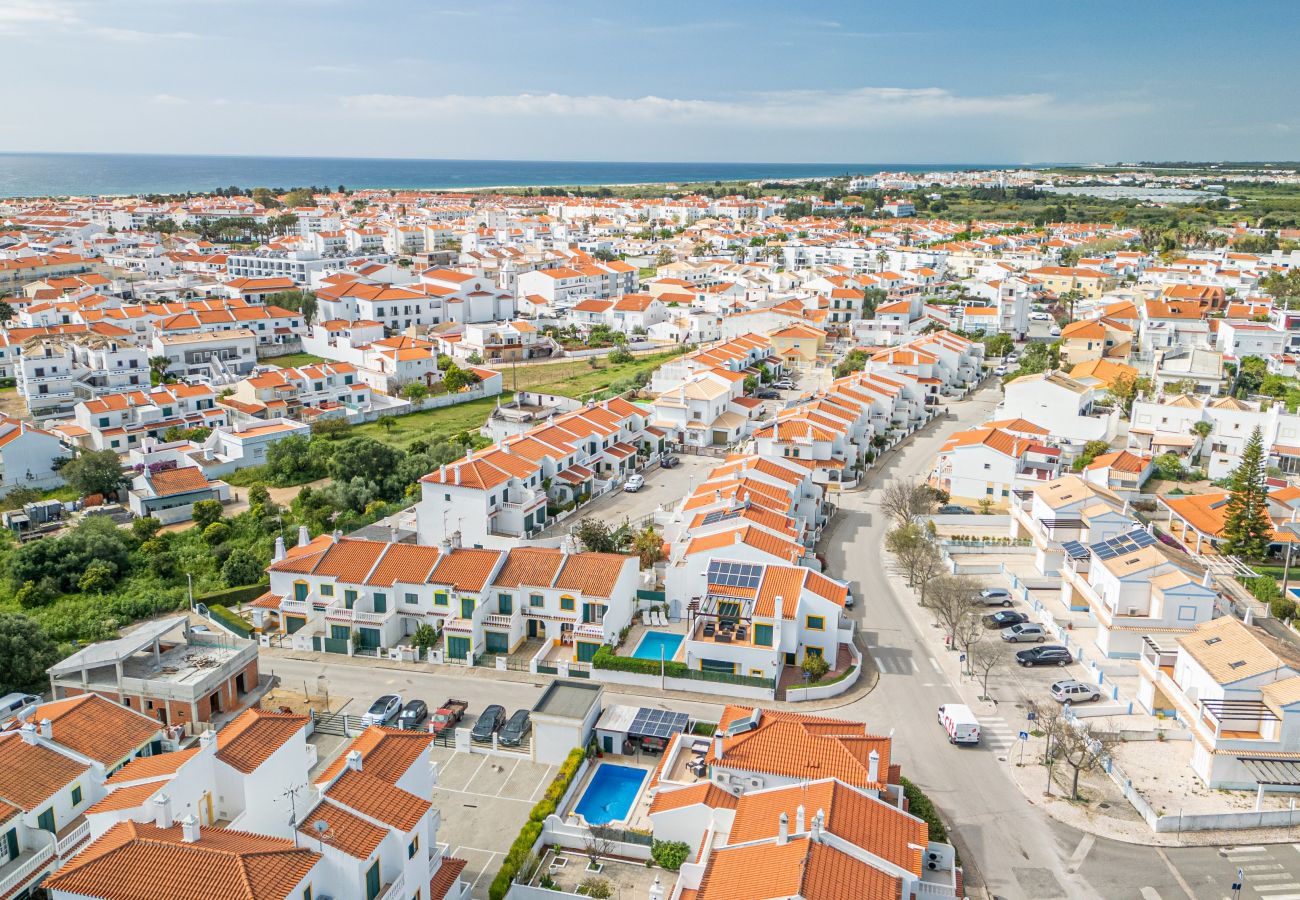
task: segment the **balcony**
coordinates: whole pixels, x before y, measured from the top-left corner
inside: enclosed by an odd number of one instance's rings
[[[404,893],[404,872],[399,872],[396,878],[381,890],[377,896],[376,900],[405,900]]]
[[[36,850],[24,850],[15,858],[0,868],[0,896],[7,896],[34,879],[55,861],[56,849],[52,841],[44,847]]]
[[[510,627],[520,613],[519,612],[508,614],[490,614],[485,616],[483,620],[484,625],[490,627],[499,627],[506,628]]]

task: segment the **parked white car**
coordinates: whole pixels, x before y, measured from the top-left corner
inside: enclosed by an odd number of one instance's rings
[[[995,367],[993,371],[994,376],[1001,377],[1006,375],[1008,371],[1007,366],[1003,365],[998,365],[1000,366]]]
[[[951,744],[978,744],[980,740],[980,724],[969,708],[961,704],[943,704],[938,707],[938,721],[948,735]]]
[[[1104,696],[1100,689],[1095,685],[1073,679],[1067,679],[1055,683],[1051,686],[1050,693],[1053,698],[1062,703],[1068,702],[1073,704],[1100,701]]]
[[[634,474],[629,476],[623,487],[623,491],[635,493],[639,491],[645,486],[645,478],[640,474]]]
[[[1050,321],[1051,317],[1049,313],[1045,312],[1035,312],[1030,315],[1030,319],[1034,321]]]

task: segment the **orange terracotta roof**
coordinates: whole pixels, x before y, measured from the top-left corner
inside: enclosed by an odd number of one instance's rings
[[[772,897],[799,897],[803,900],[900,900],[902,880],[829,846],[803,838],[789,840],[783,845],[773,842],[728,847],[716,850],[711,854],[697,894],[697,900],[759,900]]]
[[[442,900],[460,877],[467,864],[467,860],[448,856],[444,856],[438,869],[430,879],[429,900]]]
[[[651,815],[697,804],[701,804],[714,808],[736,809],[738,798],[729,792],[715,786],[712,782],[705,781],[678,789],[659,789],[648,808]]]
[[[90,768],[48,747],[28,745],[17,732],[0,734],[0,800],[28,812],[46,804],[53,795],[69,786]]]
[[[431,803],[365,771],[364,760],[362,771],[345,770],[326,792],[327,797],[368,817],[407,832],[414,830],[422,818],[432,807]]]
[[[209,489],[211,483],[199,467],[190,466],[156,472],[149,476],[149,482],[158,498],[184,493]]]
[[[180,825],[161,830],[153,825],[128,821],[116,824],[43,882],[44,888],[104,900],[157,900],[160,883],[165,883],[167,896],[207,898],[211,900],[287,900],[322,857],[311,849],[296,847],[291,840],[226,829],[203,829],[197,842],[185,843]]]
[[[584,552],[569,555],[553,584],[557,589],[579,592],[587,596],[607,598],[612,595],[613,589],[626,564],[635,557],[621,554]]]
[[[450,586],[460,591],[478,594],[486,586],[499,560],[505,555],[504,551],[473,548],[456,548],[442,556],[429,578],[429,582]]]
[[[347,809],[324,800],[304,816],[298,832],[312,841],[320,840],[324,843],[355,859],[366,860],[375,852],[389,832]],[[321,833],[314,826],[316,822],[324,822],[327,827],[322,840]]]
[[[154,795],[167,786],[169,780],[163,776],[137,784],[127,785],[112,790],[85,811],[87,815],[115,811],[134,809],[144,806]]]
[[[200,748],[195,747],[190,749],[135,758],[108,778],[105,785],[127,784],[131,782],[157,778],[175,773],[181,765],[199,753]]]
[[[43,704],[37,708],[32,721],[51,720],[54,742],[77,753],[106,765],[114,765],[157,737],[162,727],[158,721],[92,693],[87,693],[69,699]]]
[[[253,772],[305,727],[310,721],[309,716],[266,711],[250,707],[218,732],[218,745],[217,758],[233,768],[245,774]]]
[[[355,750],[362,754],[363,771],[394,785],[425,752],[433,739],[432,735],[426,732],[407,731],[377,726],[370,726],[355,738],[340,754],[314,781],[317,785],[331,782],[346,766],[348,753]]]

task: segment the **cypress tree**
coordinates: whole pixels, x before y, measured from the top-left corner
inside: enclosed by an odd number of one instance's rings
[[[1268,514],[1264,451],[1261,429],[1256,426],[1244,449],[1241,460],[1229,477],[1229,493],[1226,509],[1223,552],[1249,559],[1264,559],[1272,538],[1272,524]]]

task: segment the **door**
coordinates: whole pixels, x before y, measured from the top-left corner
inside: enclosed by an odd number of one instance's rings
[[[603,751],[606,753],[613,753],[613,737],[607,734],[603,736]]]
[[[51,806],[39,814],[37,823],[39,828],[47,831],[51,833],[56,833],[55,820],[53,808]]]
[[[509,639],[506,633],[490,631],[485,631],[486,643],[486,649],[488,653],[501,654],[505,654],[509,652]]]
[[[294,599],[298,601],[305,601],[309,590],[309,584],[299,582],[294,584]]]
[[[367,872],[366,877],[366,900],[374,900],[379,894],[381,886],[379,864],[379,860],[376,860]]]
[[[539,638],[540,622],[536,619],[529,619],[527,625],[527,634],[528,638]]]
[[[470,649],[470,639],[466,637],[449,636],[447,640],[447,653],[449,658],[465,660],[468,657]]]
[[[16,829],[12,828],[4,834],[4,845],[7,856],[7,860],[12,860],[19,855],[17,834]]]
[[[358,629],[359,647],[366,649],[375,649],[381,646],[381,633],[378,629],[362,627]]]

